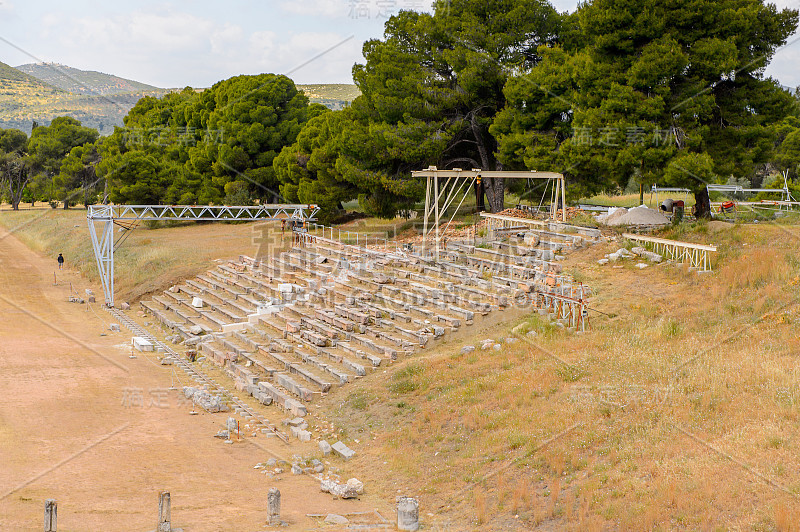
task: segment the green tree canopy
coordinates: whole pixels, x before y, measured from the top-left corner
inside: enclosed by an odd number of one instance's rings
[[[61,162],[59,174],[52,179],[58,191],[58,195],[64,202],[66,208],[72,200],[80,198],[86,206],[97,201],[97,192],[103,189],[103,180],[98,178],[95,169],[100,160],[98,145],[103,141],[99,140],[94,143],[90,143],[74,147]]]
[[[239,76],[222,81],[200,93],[188,88],[178,93],[171,93],[160,99],[149,97],[141,99],[125,119],[125,128],[117,128],[101,149],[103,161],[98,168],[100,175],[108,176],[113,201],[125,202],[145,197],[152,201],[168,203],[222,203],[226,199],[252,197],[267,201],[279,200],[278,185],[272,164],[273,160],[283,147],[293,143],[305,122],[320,111],[318,105],[309,106],[307,97],[284,75],[264,74],[255,76]],[[143,184],[132,182],[135,177],[123,166],[134,163],[148,167]],[[236,186],[225,188],[231,182],[237,182]]]
[[[54,175],[58,173],[63,160],[74,147],[95,142],[99,136],[97,130],[87,127],[83,127],[79,121],[69,116],[56,117],[49,126],[39,126],[33,129],[29,143],[29,151],[36,160],[39,167],[50,175]]]
[[[23,131],[16,129],[0,129],[0,196],[6,196],[11,204],[13,210],[17,210],[27,187],[30,181],[32,160],[27,152],[29,141],[28,137]]]
[[[491,131],[499,140],[498,159],[507,165],[523,168],[546,168],[566,173],[573,185],[571,193],[581,195],[624,186],[632,176],[644,183],[663,183],[662,175],[675,157],[686,163],[686,153],[705,154],[714,171],[704,177],[684,172],[681,180],[674,169],[685,166],[676,162],[669,178],[673,185],[686,186],[703,195],[705,178],[749,177],[771,154],[774,132],[770,124],[781,119],[796,104],[789,94],[762,73],[773,55],[797,27],[798,11],[776,8],[759,0],[645,0],[637,3],[626,0],[597,0],[582,4],[567,20],[561,44],[553,49],[540,49],[542,61],[527,73],[511,79],[504,90],[509,104],[496,120]]]
[[[506,104],[503,89],[509,70],[529,68],[539,60],[538,46],[551,44],[558,34],[561,17],[545,0],[443,0],[436,3],[432,14],[403,11],[387,20],[383,40],[370,40],[362,46],[366,63],[353,66],[353,78],[362,93],[345,112],[308,125],[308,138],[279,161],[276,168],[286,191],[307,197],[323,192],[327,209],[357,194],[363,209],[372,214],[390,216],[400,207],[418,199],[422,191],[421,184],[410,180],[410,172],[427,166],[500,169],[501,165],[495,156],[496,144],[488,129],[495,115]],[[502,210],[504,186],[502,180],[487,182],[486,195],[492,210]],[[329,190],[334,183],[340,190]]]
[[[64,208],[68,208],[71,202],[72,195],[77,187],[59,176],[62,163],[73,148],[95,143],[100,136],[96,129],[82,126],[80,121],[68,116],[54,118],[49,126],[37,126],[32,131],[28,147],[32,161],[32,170],[38,174],[44,174],[46,180],[50,182],[51,191],[56,197],[64,202]]]

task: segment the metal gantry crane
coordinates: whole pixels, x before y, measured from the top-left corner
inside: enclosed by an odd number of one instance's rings
[[[303,221],[313,220],[320,209],[317,205],[285,204],[266,204],[255,206],[201,206],[179,205],[90,205],[86,214],[95,257],[100,275],[107,307],[114,307],[114,252],[119,243],[114,243],[114,226],[118,225],[130,231],[138,222],[175,220],[192,221],[251,221],[263,219],[287,219]]]

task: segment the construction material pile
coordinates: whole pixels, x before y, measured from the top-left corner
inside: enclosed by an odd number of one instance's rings
[[[535,218],[534,214],[530,211],[514,208],[510,208],[502,211],[496,214],[506,216],[527,219],[531,219]],[[585,212],[581,209],[577,207],[568,207],[566,209],[566,219],[571,219]],[[562,209],[558,209],[556,215],[556,220],[562,220]]]
[[[642,205],[631,209],[619,208],[611,208],[608,213],[597,216],[597,221],[609,226],[623,226],[627,225],[642,226],[646,226],[665,225],[669,223],[668,219],[658,211]]]
[[[586,211],[576,207],[567,207],[566,212],[566,219],[569,220],[573,218],[586,212]],[[562,211],[560,208],[557,212],[556,217],[557,221],[562,219]]]
[[[533,215],[530,211],[514,208],[510,208],[504,210],[497,213],[499,215],[527,219],[533,219]]]

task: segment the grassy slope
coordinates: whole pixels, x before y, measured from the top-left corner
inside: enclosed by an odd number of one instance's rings
[[[632,261],[619,268],[596,265],[596,259],[620,246],[614,242],[599,244],[569,257],[564,267],[593,289],[592,307],[611,316],[592,313],[592,329],[583,335],[561,331],[532,314],[498,325],[478,326],[466,333],[473,337],[451,341],[334,392],[319,403],[328,414],[310,419],[324,433],[335,433],[359,452],[347,468],[359,472],[369,487],[390,497],[400,493],[420,496],[422,523],[465,528],[620,529],[718,529],[786,530],[800,519],[800,440],[800,391],[796,358],[799,347],[797,298],[800,231],[797,226],[727,226],[716,223],[668,231],[663,236],[719,245],[714,273],[700,275],[667,265],[635,269]],[[134,232],[117,255],[119,293],[137,294],[207,269],[213,259],[254,252],[252,225],[207,225]],[[59,251],[94,276],[84,212],[37,211],[0,214],[0,223],[9,227],[37,217],[17,233],[28,244],[53,256]],[[536,345],[518,344],[496,351],[459,355],[461,344],[511,336],[510,327],[521,322],[538,333]]]
[[[0,62],[0,81],[13,81],[27,83],[31,85],[44,85],[46,84],[25,72],[16,69],[4,63]]]
[[[297,85],[298,89],[302,90],[308,97],[311,103],[318,103],[335,110],[340,109],[348,105],[357,97],[361,94],[356,85],[350,84],[311,84],[307,85]]]
[[[465,528],[620,529],[718,529],[786,530],[800,519],[800,442],[796,437],[800,423],[800,388],[797,383],[798,318],[797,298],[800,230],[796,227],[738,226],[717,232],[717,223],[664,235],[720,245],[714,273],[700,275],[666,265],[637,270],[631,262],[618,269],[594,262],[619,244],[600,244],[568,259],[567,268],[596,291],[591,306],[614,317],[592,313],[592,329],[581,336],[562,331],[531,315],[523,323],[539,333],[535,345],[519,344],[496,351],[460,355],[461,342],[449,344],[327,399],[335,425],[349,439],[368,440],[358,459],[360,467],[382,471],[380,484],[386,491],[419,494],[429,523]],[[510,337],[510,325],[475,332],[471,343],[484,339]]]
[[[145,95],[161,96],[167,91],[163,89],[147,90],[138,90],[103,96],[95,96],[83,94],[74,94],[58,89],[0,62],[0,128],[17,128],[30,133],[32,122],[36,121],[43,125],[48,124],[54,117],[68,115],[81,121],[83,125],[98,129],[103,136],[113,132],[113,126],[122,126],[122,120],[129,110]]]
[[[352,84],[306,84],[304,85],[297,85],[297,88],[305,92],[309,98],[351,101],[361,94],[356,85]]]
[[[35,63],[18,66],[15,70],[25,73],[45,83],[69,92],[85,94],[115,94],[127,92],[160,90],[160,88],[112,75],[94,71],[84,71],[64,65]]]
[[[212,223],[206,224],[188,223],[179,227],[152,229],[142,226],[133,231],[115,253],[116,282],[116,301],[134,301],[145,294],[158,290],[207,270],[215,259],[235,258],[240,254],[255,255],[259,249],[256,240],[260,238],[263,226],[259,223],[237,224]],[[98,275],[88,230],[85,210],[78,209],[67,211],[47,209],[15,212],[0,210],[0,224],[9,229],[17,228],[14,235],[35,251],[54,257],[63,252],[69,266],[79,269],[88,279],[99,283]],[[279,232],[269,240],[273,245],[280,246],[282,236]],[[122,233],[117,232],[115,238],[119,238]]]

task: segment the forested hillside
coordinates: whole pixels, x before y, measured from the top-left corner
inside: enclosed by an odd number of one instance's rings
[[[92,85],[89,78],[84,78],[84,82],[75,81],[65,76],[50,76],[49,81],[53,81],[56,86],[0,62],[0,128],[20,129],[30,135],[33,123],[48,124],[58,116],[68,115],[80,121],[84,125],[98,130],[101,135],[109,135],[115,126],[121,126],[128,111],[143,97],[149,95],[162,96],[167,90],[153,88],[142,90],[148,86],[131,82],[130,87],[136,89],[132,91],[122,91],[126,84],[119,85],[120,90],[114,92],[104,84]],[[82,72],[75,69],[69,69],[69,76]],[[32,73],[41,74],[41,69],[30,69]],[[73,88],[77,92],[70,92]]]
[[[14,67],[19,71],[27,74],[45,83],[68,92],[76,94],[104,95],[148,91],[167,91],[157,87],[136,81],[109,74],[93,71],[86,71],[55,63],[32,63]]]

